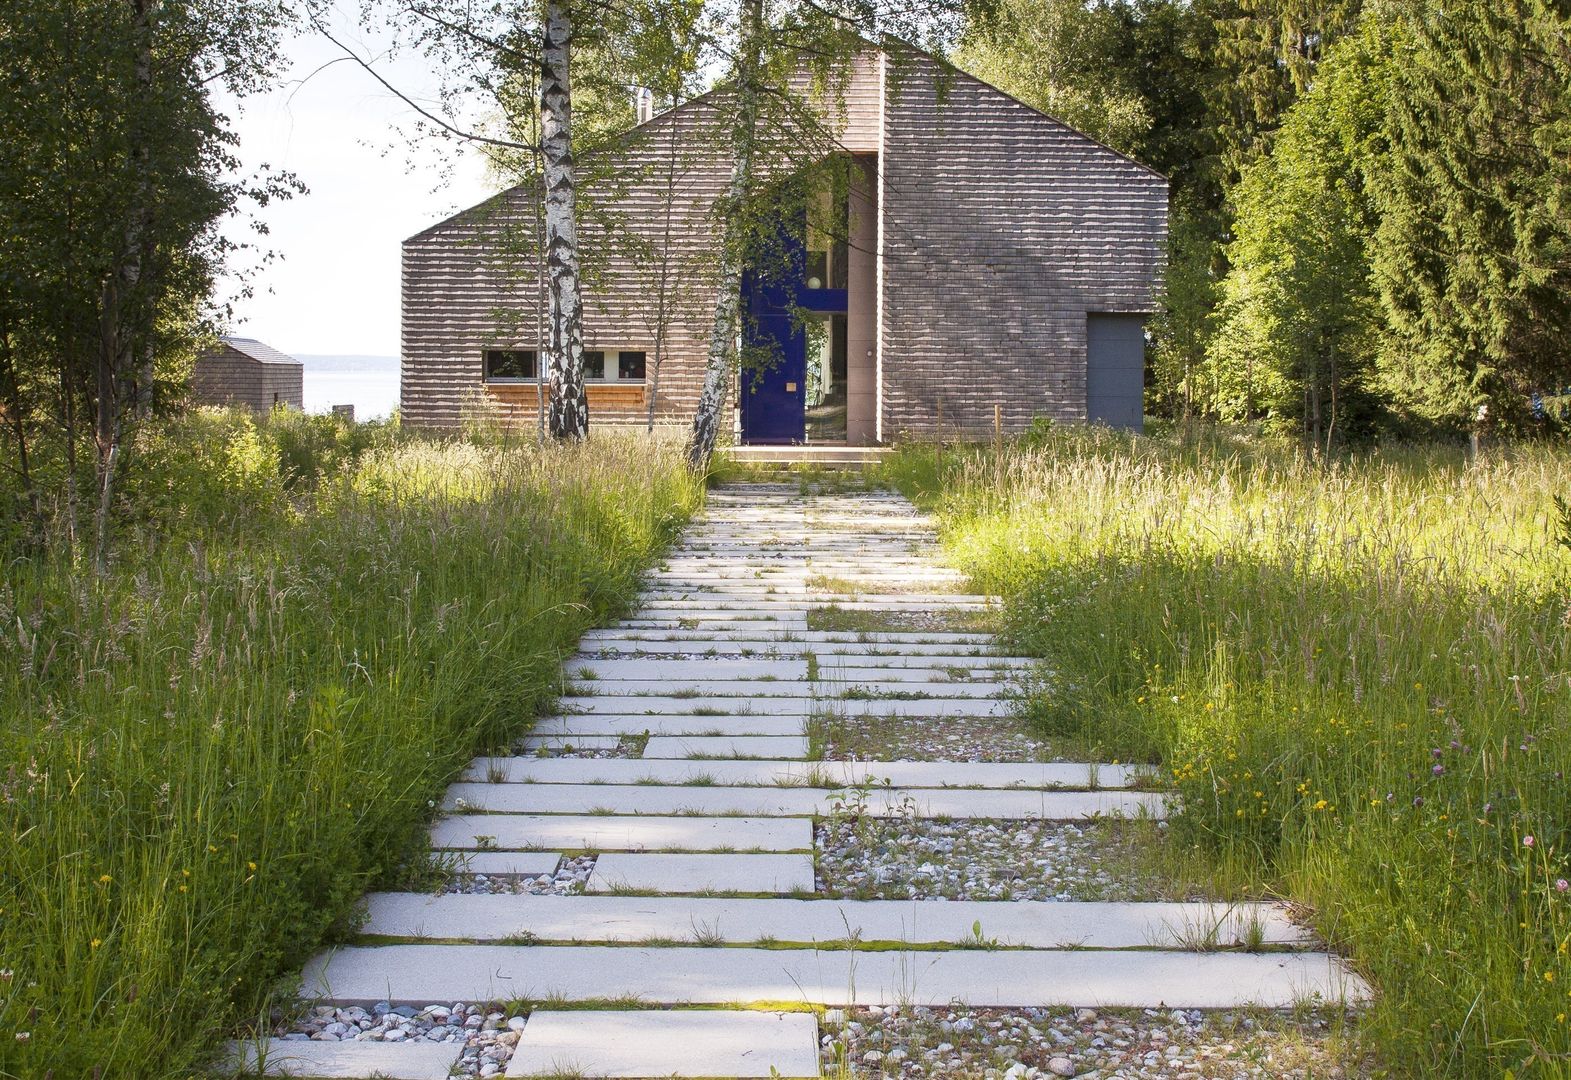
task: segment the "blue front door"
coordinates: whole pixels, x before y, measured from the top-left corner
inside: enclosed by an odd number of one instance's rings
[[[806,440],[807,336],[798,318],[802,312],[846,312],[846,289],[806,288],[804,244],[805,213],[798,213],[794,219],[782,222],[778,241],[784,258],[768,274],[749,269],[743,276],[741,295],[743,315],[742,344],[744,355],[752,361],[743,365],[738,389],[743,441],[750,444],[801,444]]]
[[[743,331],[743,351],[758,362],[741,370],[739,392],[744,440],[751,444],[801,444],[805,437],[806,336],[787,311],[754,311],[745,321]]]

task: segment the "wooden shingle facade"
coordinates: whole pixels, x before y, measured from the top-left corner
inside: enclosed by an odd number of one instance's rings
[[[191,382],[192,399],[197,405],[240,406],[263,412],[279,406],[303,409],[303,363],[255,339],[227,336],[220,339],[218,347],[199,356],[195,362]]]
[[[801,418],[778,424],[780,410],[813,413],[801,397],[811,393],[840,408],[839,428],[806,429],[809,441],[887,442],[908,434],[983,434],[1024,429],[1035,417],[1139,425],[1143,319],[1155,310],[1166,242],[1166,179],[998,90],[923,55],[874,52],[854,67],[839,108],[837,151],[850,161],[845,226],[830,281],[810,250],[796,300],[827,329],[807,342],[765,303],[752,334],[773,334],[784,359],[779,369],[743,381],[739,394],[742,441],[796,442]],[[580,243],[597,260],[585,290],[586,349],[591,350],[591,424],[641,421],[652,394],[659,419],[686,424],[697,401],[713,310],[713,208],[731,168],[712,99],[700,98],[662,114],[631,132],[584,183],[584,199],[603,213],[585,215]],[[528,242],[537,205],[530,189],[515,188],[405,241],[403,252],[403,418],[408,424],[452,428],[477,401],[531,424],[538,409],[538,384],[530,379],[540,291]],[[657,385],[653,374],[656,282],[662,269],[678,286]],[[805,382],[792,357],[816,349],[824,355]]]

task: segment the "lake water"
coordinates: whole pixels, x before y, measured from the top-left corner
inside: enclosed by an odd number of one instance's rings
[[[353,403],[357,420],[384,418],[399,406],[400,386],[400,366],[398,357],[326,355],[296,355],[303,364],[303,395],[305,411],[315,413],[329,412],[334,405]]]

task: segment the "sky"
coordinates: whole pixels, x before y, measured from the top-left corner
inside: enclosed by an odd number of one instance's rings
[[[280,257],[257,270],[252,298],[234,298],[235,316],[230,332],[259,339],[291,354],[398,355],[399,332],[399,246],[402,240],[494,191],[478,154],[462,155],[445,177],[442,159],[431,147],[412,147],[396,127],[409,128],[415,113],[357,65],[347,61],[328,64],[344,55],[336,45],[314,36],[301,36],[286,47],[291,64],[281,88],[241,103],[221,102],[239,137],[238,153],[247,171],[266,165],[294,172],[310,189],[307,194],[270,205],[259,213],[271,232],[260,241]],[[429,99],[435,81],[419,56],[402,56],[376,64],[389,80],[416,100]],[[380,56],[382,43],[368,37],[340,12],[334,27],[353,38],[361,55]],[[235,219],[225,229],[233,239],[252,238],[249,224]]]

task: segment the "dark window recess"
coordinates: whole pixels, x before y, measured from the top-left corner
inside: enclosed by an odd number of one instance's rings
[[[605,353],[601,350],[585,350],[583,354],[583,377],[590,379],[605,379]]]
[[[621,351],[618,355],[618,378],[622,380],[643,380],[645,376],[646,353],[642,351]]]
[[[485,375],[486,380],[519,379],[534,379],[538,376],[537,355],[536,350],[486,350],[484,355]]]

